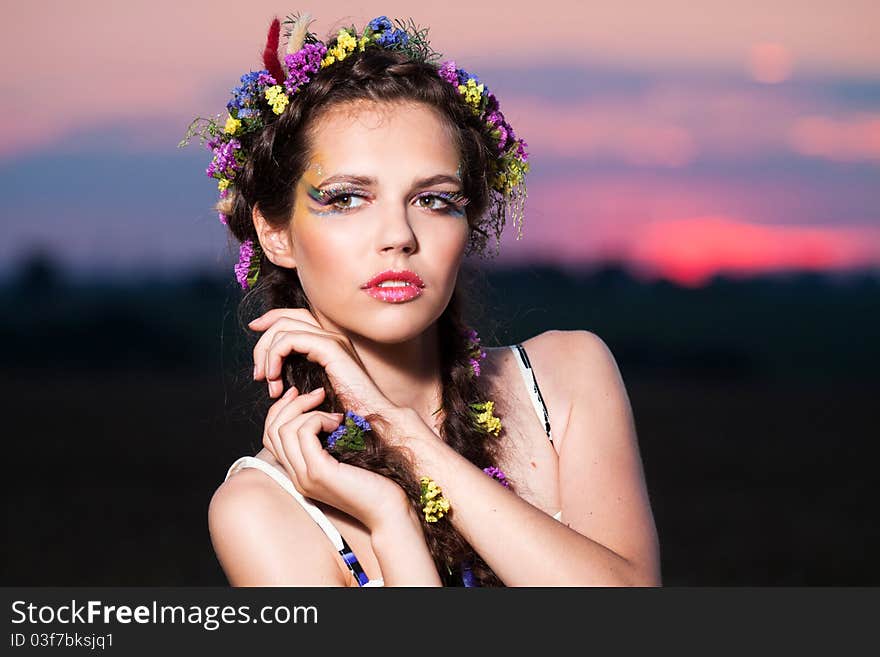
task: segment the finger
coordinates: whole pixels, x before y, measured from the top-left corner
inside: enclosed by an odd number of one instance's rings
[[[320,324],[312,313],[304,308],[274,308],[248,323],[248,327],[255,331],[263,330],[282,317],[287,317],[307,322],[312,324],[318,328],[322,328]]]
[[[315,412],[303,423],[298,432],[301,452],[308,472],[319,479],[324,468],[335,464],[339,462],[327,452],[317,435],[319,431],[332,432],[338,428],[344,415],[340,413],[334,414]]]
[[[316,390],[300,395],[295,399],[286,404],[281,405],[274,420],[275,424],[280,425],[289,421],[307,412],[322,403],[325,397],[325,392],[323,388],[318,388]]]
[[[283,386],[280,380],[281,372],[284,360],[291,352],[303,353],[309,361],[319,363],[325,370],[330,360],[331,350],[342,347],[338,341],[327,334],[320,334],[310,330],[285,330],[275,334],[266,352],[265,368],[264,373],[269,386],[269,396],[275,396],[281,393]]]
[[[307,467],[302,456],[298,434],[298,427],[304,421],[299,416],[279,426],[278,432],[279,450],[283,456],[282,464],[288,472],[292,473],[292,479],[298,484],[297,489],[306,496],[310,495],[311,491],[308,485],[309,478]]]
[[[299,485],[299,491],[304,495],[310,495],[314,490],[314,458],[311,464],[307,463],[303,457],[302,446],[303,438],[312,433],[310,438],[319,443],[317,433],[321,427],[327,427],[327,431],[331,431],[339,426],[339,419],[335,417],[336,413],[326,413],[322,411],[313,411],[298,416],[278,427],[279,449],[284,455],[286,464],[285,468],[292,468],[297,478]],[[332,456],[326,454],[327,458],[336,461]]]
[[[283,395],[270,406],[267,412],[266,421],[267,424],[273,422],[277,415],[294,400],[300,396],[296,386],[291,386]]]
[[[285,410],[288,410],[288,415],[292,415],[289,410],[292,404],[303,397],[308,397],[308,395],[300,395],[296,386],[291,386],[282,396],[272,404],[268,410],[264,425],[263,440],[263,444],[273,455],[277,457],[278,446],[277,433],[278,428],[285,420],[283,414]],[[301,414],[301,411],[295,406],[293,416]]]
[[[316,411],[305,414],[285,425],[282,430],[284,448],[291,463],[296,469],[301,485],[313,495],[321,483],[328,466],[334,466],[338,461],[323,449],[317,436],[319,430],[334,431],[339,425],[338,419],[327,413]],[[310,450],[308,460],[305,455],[306,448]]]
[[[282,317],[267,327],[256,343],[253,350],[254,368],[254,380],[258,380],[264,377],[265,371],[265,356],[278,331],[299,329],[300,330],[310,330],[321,329],[306,321],[290,317]]]

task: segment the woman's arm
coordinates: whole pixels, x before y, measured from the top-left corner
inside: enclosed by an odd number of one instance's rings
[[[424,538],[419,519],[408,504],[399,514],[388,516],[385,522],[371,531],[371,543],[384,579],[385,586],[404,586],[439,587],[443,585]]]
[[[556,340],[553,351],[566,357],[556,359],[554,375],[573,383],[571,416],[560,448],[559,469],[564,525],[511,492],[445,444],[411,412],[406,428],[414,430],[408,441],[418,473],[433,477],[452,506],[451,521],[507,586],[593,586],[660,585],[659,554],[656,531],[648,499],[629,400],[613,357],[602,339],[587,331],[556,331],[545,334],[545,339]]]
[[[218,488],[209,505],[209,529],[214,550],[231,586],[347,586],[347,578],[340,569],[339,559],[326,535],[300,505],[262,473],[245,470],[231,477]],[[371,540],[386,586],[438,586],[442,584],[425,541],[418,519],[407,504],[399,513],[388,513],[371,534]]]

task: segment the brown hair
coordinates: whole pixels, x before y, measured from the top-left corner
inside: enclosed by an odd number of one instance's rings
[[[310,151],[310,130],[324,111],[332,106],[358,101],[422,103],[436,110],[456,142],[460,154],[463,192],[468,199],[466,214],[471,231],[466,253],[482,253],[488,237],[485,218],[500,216],[488,183],[496,141],[486,127],[462,100],[455,88],[439,76],[435,65],[409,60],[404,54],[379,48],[368,48],[319,71],[311,81],[290,97],[290,104],[277,120],[267,113],[265,128],[241,138],[251,156],[235,178],[235,190],[217,207],[228,216],[227,226],[236,239],[258,241],[251,214],[255,205],[273,227],[284,227],[292,215],[297,181],[304,173]],[[444,419],[439,431],[445,442],[481,469],[496,463],[501,438],[476,428],[469,404],[488,399],[485,383],[472,375],[467,346],[462,277],[437,325]],[[422,522],[426,540],[444,584],[460,586],[459,565],[469,561],[475,579],[482,586],[502,585],[498,577],[455,528],[448,517],[434,523]],[[384,419],[375,414],[366,416],[373,426],[364,451],[349,451],[337,456],[341,461],[369,469],[392,479],[404,489],[417,513],[421,514],[419,474],[414,472],[403,452],[382,444],[380,437],[388,426]],[[274,307],[312,309],[294,270],[278,267],[262,256],[257,284],[246,293],[239,307],[240,325]],[[301,392],[323,386],[328,393],[319,410],[345,412],[347,400],[333,390],[323,369],[297,353],[287,357],[281,372],[286,388],[295,385]]]

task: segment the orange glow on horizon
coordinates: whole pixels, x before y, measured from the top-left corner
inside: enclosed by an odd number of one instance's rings
[[[793,269],[824,271],[876,264],[880,251],[880,230],[872,228],[851,229],[793,226],[765,226],[719,217],[703,217],[690,219],[651,222],[642,229],[637,242],[628,249],[625,258],[634,268],[670,279],[682,285],[700,286],[715,274],[746,275]]]

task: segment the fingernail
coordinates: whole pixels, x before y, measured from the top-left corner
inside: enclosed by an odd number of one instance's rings
[[[283,396],[286,397],[290,396],[295,390],[295,388],[296,387],[292,386],[285,391]]]
[[[255,363],[253,370],[253,379],[256,380],[257,376],[257,367]]]
[[[310,395],[315,395],[324,390],[323,387],[320,387],[313,390],[308,393]]]

